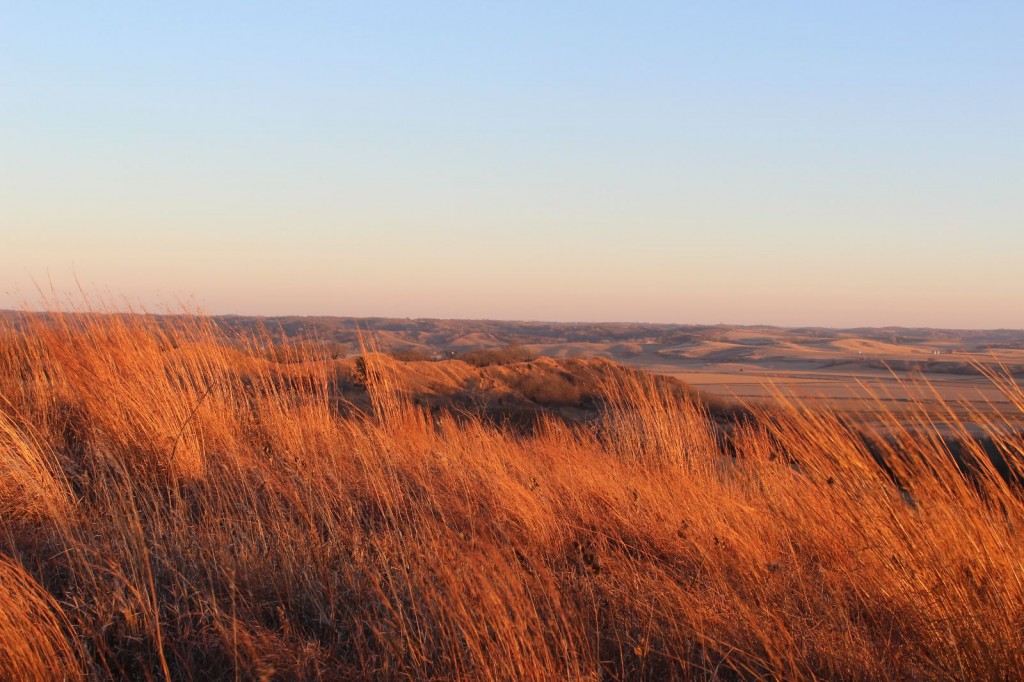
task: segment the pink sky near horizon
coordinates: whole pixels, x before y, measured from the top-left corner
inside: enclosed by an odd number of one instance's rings
[[[608,273],[599,268],[559,270],[557,265],[540,263],[530,267],[489,264],[488,268],[447,266],[440,255],[417,264],[394,263],[390,269],[366,262],[351,268],[319,262],[306,263],[253,259],[224,264],[196,263],[138,267],[122,262],[76,262],[67,272],[20,278],[19,286],[3,292],[0,308],[40,307],[55,293],[58,297],[80,302],[80,286],[95,307],[129,305],[152,311],[175,310],[185,305],[211,314],[286,315],[322,315],[384,317],[756,324],[841,327],[886,326],[965,328],[1024,328],[1008,311],[1024,310],[1008,269],[997,272],[990,285],[1003,290],[1004,296],[958,292],[955,279],[943,290],[915,284],[911,275],[880,281],[873,290],[865,290],[862,281],[851,279],[852,287],[842,287],[842,271],[789,278],[768,267],[757,274],[766,279],[764,287],[726,271],[716,274],[702,269],[678,274],[664,261],[652,261],[642,272],[606,264]]]

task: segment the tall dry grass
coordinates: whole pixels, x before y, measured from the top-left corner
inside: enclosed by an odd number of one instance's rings
[[[373,414],[339,409],[333,364],[301,346],[266,352],[265,339],[229,343],[210,320],[186,317],[167,324],[145,316],[55,315],[47,319],[27,316],[0,329],[0,677],[7,679],[115,678],[592,680],[605,679],[1009,679],[1024,672],[1024,510],[1018,485],[1023,441],[1007,423],[980,417],[1005,465],[999,472],[952,412],[889,419],[886,438],[865,438],[834,415],[795,404],[763,412],[723,433],[698,402],[631,375],[605,382],[606,415],[597,425],[571,425],[550,418],[528,435],[464,416],[427,413],[405,398],[395,362],[378,353],[365,356]],[[941,432],[962,433],[965,442],[954,456]],[[1024,415],[1024,396],[1009,382],[1003,386]]]

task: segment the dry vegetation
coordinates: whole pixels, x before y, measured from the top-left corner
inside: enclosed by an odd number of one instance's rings
[[[1023,440],[997,422],[985,425],[1006,469],[1000,474],[951,415],[942,428],[965,435],[955,460],[935,431],[935,414],[895,420],[873,448],[832,415],[791,405],[720,430],[700,402],[635,372],[602,378],[603,415],[597,423],[573,424],[549,417],[527,432],[415,405],[406,394],[394,359],[371,353],[363,364],[372,410],[341,410],[333,387],[337,362],[299,346],[266,352],[264,337],[241,348],[204,318],[159,324],[148,317],[75,316],[23,319],[0,329],[0,679],[125,678],[590,680],[649,678],[1008,679],[1024,671],[1024,506],[1018,486]],[[1010,382],[1002,386],[1021,412],[1024,394]]]

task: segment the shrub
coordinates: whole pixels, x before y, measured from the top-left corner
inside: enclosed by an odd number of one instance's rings
[[[498,365],[507,365],[522,362],[528,362],[537,358],[536,354],[517,344],[509,344],[503,348],[471,351],[464,352],[457,358],[467,363],[479,367]]]
[[[515,388],[526,398],[542,405],[554,405],[563,406],[578,405],[582,397],[581,388],[560,374],[550,374],[544,375],[528,374],[515,384]]]

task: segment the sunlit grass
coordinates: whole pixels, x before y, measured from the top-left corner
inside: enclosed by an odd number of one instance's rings
[[[763,410],[723,431],[699,401],[632,372],[603,379],[603,419],[587,426],[547,418],[531,431],[503,429],[471,416],[428,412],[404,397],[400,362],[368,352],[365,369],[373,412],[340,410],[331,389],[336,365],[305,345],[266,352],[267,337],[229,342],[209,319],[183,317],[171,323],[144,316],[58,315],[49,320],[31,316],[0,330],[0,678],[203,678],[564,679],[687,678],[1008,679],[1024,670],[1024,507],[1018,486],[1023,441],[1009,422],[981,420],[1004,469],[1000,471],[955,415],[922,408],[909,419],[879,411],[887,438],[860,434],[835,415],[798,404]],[[1024,396],[1012,381],[991,376],[1024,415]],[[956,458],[939,432],[963,435]]]

